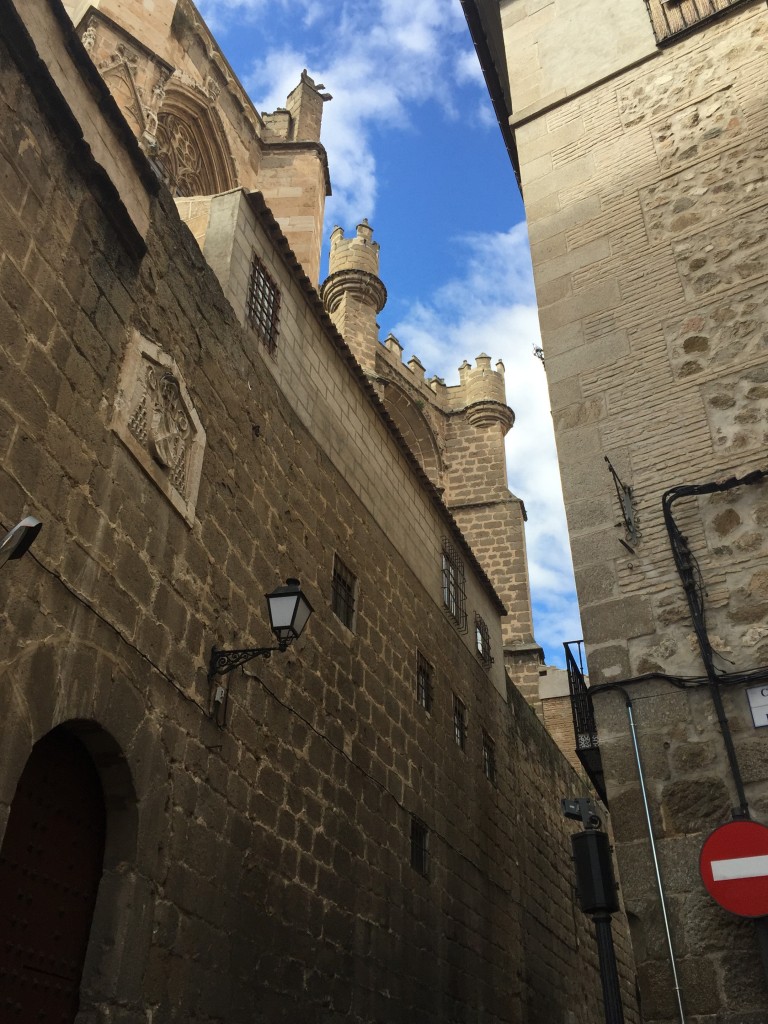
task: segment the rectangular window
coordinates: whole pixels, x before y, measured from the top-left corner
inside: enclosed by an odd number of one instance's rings
[[[346,627],[352,630],[354,626],[356,587],[357,581],[354,575],[336,554],[333,569],[331,603],[333,611]]]
[[[646,0],[657,42],[662,43],[693,29],[697,25],[714,17],[724,11],[736,6],[745,0]]]
[[[465,579],[464,565],[456,548],[444,539],[442,553],[442,586],[444,606],[462,632],[466,630],[467,626]]]
[[[432,702],[432,678],[433,670],[431,665],[424,657],[421,652],[417,652],[416,691],[417,701],[427,712],[431,712]]]
[[[246,309],[246,319],[271,354],[276,353],[280,304],[280,294],[276,284],[268,273],[258,256],[254,253],[252,259]]]
[[[495,785],[496,781],[496,769],[495,744],[488,734],[483,729],[482,744],[482,757],[483,771],[487,779]]]
[[[475,614],[475,631],[476,647],[477,653],[483,663],[486,667],[490,666],[494,660],[491,654],[490,636],[487,625],[483,619],[477,614]]]
[[[411,834],[410,839],[411,847],[410,856],[411,866],[422,875],[426,877],[428,873],[429,863],[428,858],[429,854],[428,847],[429,833],[425,824],[413,815],[411,821]]]
[[[466,707],[462,700],[454,694],[453,699],[453,712],[454,738],[457,745],[464,751],[466,745],[467,719]]]

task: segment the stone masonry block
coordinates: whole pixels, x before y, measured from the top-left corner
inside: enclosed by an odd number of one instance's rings
[[[654,622],[651,604],[648,598],[637,596],[619,600],[615,600],[582,607],[582,615],[585,637],[588,643],[605,643],[610,641],[626,639],[652,633],[654,628]]]
[[[673,114],[652,126],[651,133],[661,168],[665,170],[708,154],[715,147],[721,147],[736,139],[743,130],[744,116],[737,98],[728,90],[723,90]]]
[[[744,213],[732,223],[714,226],[674,243],[673,250],[687,298],[694,301],[708,298],[714,292],[736,287],[768,273],[768,233],[764,209],[759,208]]]

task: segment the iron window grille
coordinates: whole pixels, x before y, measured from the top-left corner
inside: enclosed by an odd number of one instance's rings
[[[460,631],[465,632],[467,628],[465,577],[464,565],[456,548],[448,541],[444,539],[442,551],[442,588],[444,605],[450,615],[454,620]]]
[[[354,625],[356,586],[357,581],[355,576],[336,554],[333,569],[331,606],[334,613],[346,627],[352,630]]]
[[[432,682],[433,668],[420,651],[417,654],[416,687],[416,694],[418,703],[428,712],[431,711],[433,695],[433,686]]]
[[[482,759],[483,771],[486,777],[492,784],[496,785],[496,767],[495,744],[488,734],[483,729],[482,744]]]
[[[410,847],[410,859],[411,867],[424,877],[428,876],[429,862],[429,832],[424,822],[412,815],[411,820]]]
[[[492,664],[494,660],[491,654],[490,634],[487,625],[480,615],[475,613],[475,634],[477,654],[485,666],[488,667]]]
[[[467,725],[466,719],[467,719],[466,707],[462,700],[454,694],[453,699],[453,714],[454,736],[455,742],[460,749],[464,750],[466,745]]]
[[[249,324],[257,334],[270,354],[274,354],[277,348],[278,326],[280,306],[280,295],[277,285],[268,273],[260,258],[254,253],[252,258],[246,308],[246,317]]]

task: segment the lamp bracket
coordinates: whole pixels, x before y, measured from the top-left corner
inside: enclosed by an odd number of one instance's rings
[[[634,496],[632,486],[623,483],[608,456],[603,456],[614,483],[621,510],[622,518],[626,533],[627,542],[620,539],[620,543],[633,554],[635,553],[631,545],[637,543],[640,539],[640,533],[637,512],[634,506]]]
[[[274,651],[285,651],[286,645],[280,645],[275,647],[269,647],[251,648],[231,650],[220,650],[215,645],[212,649],[209,667],[209,678],[216,676],[223,676],[238,667],[257,657],[269,658]]]

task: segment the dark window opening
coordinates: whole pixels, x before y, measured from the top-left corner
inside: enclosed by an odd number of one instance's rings
[[[483,730],[482,751],[482,757],[483,771],[486,777],[494,786],[496,782],[496,767],[495,744],[487,733]]]
[[[466,722],[466,707],[462,700],[454,694],[453,701],[453,714],[454,738],[457,745],[464,751],[466,744],[467,725]]]
[[[411,845],[410,858],[411,867],[425,877],[428,875],[429,861],[429,853],[428,849],[429,833],[425,824],[418,818],[412,816],[410,841]]]
[[[335,555],[332,582],[332,597],[331,601],[332,611],[350,631],[354,626],[355,604],[356,578],[339,557]]]
[[[464,566],[458,552],[446,539],[443,543],[442,558],[442,586],[444,606],[462,632],[466,630],[467,626],[465,579]]]
[[[475,616],[475,631],[476,647],[477,653],[484,665],[488,668],[493,662],[493,658],[491,654],[491,648],[489,631],[486,623],[477,613]]]
[[[416,694],[418,703],[428,712],[431,711],[433,695],[432,675],[433,671],[432,667],[420,652],[417,652]]]

